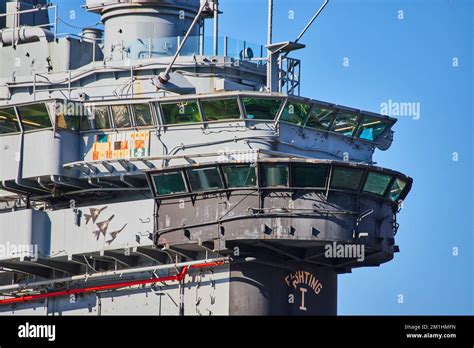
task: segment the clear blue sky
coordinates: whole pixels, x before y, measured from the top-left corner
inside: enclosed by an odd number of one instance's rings
[[[375,159],[379,165],[401,171],[414,178],[414,186],[398,218],[400,226],[396,241],[401,250],[393,261],[376,268],[357,269],[339,277],[339,314],[474,314],[473,197],[473,60],[474,2],[469,0],[331,0],[325,11],[301,41],[308,47],[294,55],[303,60],[303,96],[376,112],[380,112],[382,102],[414,102],[420,105],[421,117],[417,120],[406,116],[400,117],[395,127],[395,141],[388,152],[376,152]],[[221,0],[221,34],[261,43],[266,43],[266,0]],[[311,0],[275,0],[274,41],[293,40],[323,1]],[[89,26],[97,22],[97,17],[83,12],[79,7],[83,2],[79,0],[60,1],[61,15],[66,20],[71,9],[77,10],[77,20],[67,22],[77,26]],[[61,31],[77,31],[64,25]],[[453,256],[453,248],[458,248],[459,256]],[[347,57],[350,66],[342,65]],[[400,293],[404,303],[398,303]]]

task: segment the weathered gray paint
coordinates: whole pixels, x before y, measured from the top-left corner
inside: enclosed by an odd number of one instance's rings
[[[0,260],[11,267],[0,272],[0,285],[25,281],[24,271],[30,270],[29,281],[41,279],[35,272],[62,277],[72,270],[81,273],[92,272],[89,262],[108,269],[166,263],[189,259],[202,259],[220,252],[235,259],[230,265],[188,274],[184,281],[184,315],[263,314],[337,314],[337,273],[349,272],[354,267],[379,265],[392,259],[396,249],[394,245],[393,204],[377,199],[330,191],[327,197],[320,192],[269,191],[262,199],[263,207],[272,209],[330,209],[358,211],[373,209],[373,213],[361,221],[357,231],[368,236],[355,236],[355,217],[342,214],[315,214],[304,217],[286,214],[281,210],[274,214],[250,215],[249,207],[259,207],[261,201],[255,192],[245,191],[227,196],[223,193],[199,196],[193,205],[189,198],[168,201],[156,206],[146,185],[144,171],[168,166],[219,161],[222,154],[250,150],[259,151],[259,158],[279,156],[285,158],[292,156],[371,163],[375,144],[334,134],[281,123],[242,121],[180,126],[150,126],[150,161],[133,161],[133,167],[126,168],[120,163],[93,163],[92,145],[97,134],[123,134],[132,130],[113,130],[81,133],[59,130],[47,130],[0,136],[0,186],[14,196],[21,192],[24,201],[32,200],[33,206],[11,201],[0,205],[0,243],[38,244],[41,258],[37,261],[8,258]],[[71,100],[93,104],[99,102],[111,103],[150,102],[173,96],[183,98],[206,94],[227,97],[226,91],[266,91],[266,65],[227,57],[192,56],[193,40],[174,65],[167,86],[158,86],[155,77],[167,67],[177,41],[168,37],[183,36],[199,7],[198,0],[135,1],[138,5],[114,1],[102,7],[102,0],[87,0],[88,9],[101,15],[105,24],[104,46],[94,45],[89,38],[59,37],[54,42],[48,33],[40,42],[20,42],[15,49],[7,45],[0,48],[0,107],[44,101]],[[0,307],[0,314],[53,315],[179,314],[179,284],[174,283],[143,287]],[[367,259],[360,263],[349,260],[328,260],[321,256],[325,245],[334,242],[364,244],[370,250]],[[324,286],[319,294],[311,293],[307,286],[288,285],[285,280],[290,272],[300,272],[317,277]],[[140,54],[148,39],[170,45],[169,53]],[[92,165],[96,172],[86,174],[74,168],[76,162]],[[218,225],[192,227],[192,225],[212,221],[224,215],[230,219]],[[96,221],[86,223],[86,214],[105,208]],[[160,235],[155,246],[150,236],[166,228],[176,228],[173,232]],[[107,231],[97,236],[98,224],[111,218]],[[145,272],[126,279],[147,279],[151,275]],[[301,310],[301,297],[304,290],[307,310]],[[35,24],[31,16],[24,16],[25,24]],[[68,284],[72,287],[85,287],[87,283]],[[121,231],[112,242],[110,232]],[[5,9],[5,1],[0,1],[0,12]],[[86,188],[96,192],[78,192]],[[234,256],[236,248],[242,253]],[[181,9],[185,16],[179,19]]]

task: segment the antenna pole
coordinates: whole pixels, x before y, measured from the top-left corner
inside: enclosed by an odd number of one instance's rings
[[[295,41],[297,44],[298,42],[306,32],[317,18],[324,9],[329,2],[329,0],[325,0],[325,2],[324,3],[312,18],[306,26],[298,36]]]
[[[272,43],[273,18],[273,0],[268,0],[268,18],[267,39],[267,46],[271,45]],[[272,64],[272,54],[269,48],[267,50],[267,89],[272,92]]]
[[[271,45],[272,43],[272,38],[273,20],[273,0],[268,0],[268,28],[267,45]]]
[[[214,0],[213,2],[214,18],[214,55],[217,56],[218,54],[218,28],[219,22],[218,24],[219,18],[219,13],[218,4],[218,0]]]
[[[318,11],[315,14],[308,23],[305,27],[296,38],[295,43],[298,43],[299,41],[307,31],[317,18],[324,9],[329,2],[329,0],[325,0],[325,1]],[[286,58],[290,52],[288,52],[284,54],[283,58]]]
[[[169,81],[170,77],[169,74],[173,66],[183,47],[186,43],[189,36],[192,30],[200,18],[203,12],[208,6],[208,0],[207,0],[202,3],[202,4],[196,16],[191,24],[182,41],[181,41],[177,50],[171,61],[165,70],[165,71],[159,74],[158,79],[160,83],[165,84]]]

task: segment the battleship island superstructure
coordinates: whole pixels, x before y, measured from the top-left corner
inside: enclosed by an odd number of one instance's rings
[[[393,139],[394,118],[300,96],[301,61],[291,57],[293,51],[306,47],[299,42],[310,23],[295,41],[272,42],[272,4],[269,0],[267,45],[258,45],[219,36],[219,5],[217,1],[181,0],[85,0],[84,9],[100,15],[103,28],[85,27],[80,35],[59,33],[59,7],[44,0],[0,1],[0,313],[4,315],[268,315],[337,314],[337,275],[357,267],[378,266],[391,260],[399,248],[394,239],[399,226],[395,218],[412,185],[412,179],[399,172],[376,166],[372,159],[375,150],[388,150]],[[363,257],[350,252],[363,249]],[[327,0],[313,18],[320,14]]]

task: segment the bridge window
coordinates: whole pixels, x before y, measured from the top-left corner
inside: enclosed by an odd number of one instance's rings
[[[289,170],[288,165],[284,164],[268,164],[263,166],[262,182],[264,187],[288,187]]]
[[[187,192],[185,184],[183,177],[182,172],[179,171],[175,172],[166,172],[155,175],[153,177],[154,182],[156,191],[158,195],[164,195]]]
[[[326,187],[326,184],[328,172],[328,166],[322,165],[293,165],[292,170],[293,182],[293,186],[301,188],[322,188]]]
[[[370,141],[376,141],[379,136],[388,126],[388,124],[382,120],[371,117],[364,117],[364,118],[359,128],[357,137],[363,139]]]
[[[163,112],[164,124],[177,124],[190,123],[201,122],[201,118],[199,109],[197,101],[184,101],[176,103],[162,103],[161,108]]]
[[[347,136],[352,136],[358,124],[358,115],[345,112],[339,112],[336,117],[336,119],[332,128],[332,131]]]
[[[111,127],[108,111],[108,107],[106,106],[97,106],[93,108],[93,109],[95,124],[95,128],[98,129],[110,129]]]
[[[311,108],[310,104],[298,103],[288,101],[281,115],[280,120],[285,122],[292,123],[298,125],[304,125],[305,122]]]
[[[235,166],[223,166],[223,169],[227,184],[227,186],[231,188],[248,187],[256,187],[256,167],[248,165],[237,165]]]
[[[149,105],[147,104],[132,104],[132,108],[135,116],[136,126],[140,127],[145,126],[149,126],[153,125],[151,110]]]
[[[62,104],[56,104],[56,124],[57,128],[66,129],[74,131],[85,130],[90,130],[86,114],[85,116],[82,104],[68,103],[67,106]]]
[[[316,106],[311,110],[310,116],[307,121],[306,126],[307,127],[328,131],[332,124],[336,113],[334,110],[322,107]]]
[[[281,106],[282,100],[276,99],[259,98],[255,98],[245,97],[243,100],[246,112],[246,118],[251,120],[255,119],[262,120],[274,120]]]
[[[238,104],[238,100],[233,98],[233,99],[206,100],[201,100],[201,104],[203,108],[206,121],[216,121],[230,119],[240,119],[241,117],[240,109]]]
[[[18,108],[19,115],[24,129],[26,131],[48,128],[52,128],[52,124],[45,104],[37,104],[33,105],[23,106]]]
[[[87,131],[91,130],[91,120],[88,115],[83,115],[85,116],[81,116],[80,123],[80,130],[83,131]]]
[[[354,190],[358,190],[365,170],[359,169],[348,168],[342,167],[333,167],[333,172],[332,174],[330,187],[333,188],[345,189]]]
[[[112,105],[114,106],[111,106],[113,121],[114,119],[114,124],[115,128],[127,128],[131,127],[130,111],[129,110],[127,105]]]
[[[375,172],[369,172],[365,183],[363,191],[375,194],[381,196],[383,196],[392,178],[391,176]]]
[[[6,109],[0,109],[0,134],[6,134],[20,132],[20,128],[16,115],[14,108],[10,108]]]
[[[394,202],[398,201],[398,200],[406,185],[406,182],[398,178],[396,178],[390,190],[389,196],[391,200],[396,201]]]
[[[206,168],[187,169],[186,171],[188,175],[190,185],[193,191],[197,192],[202,191],[218,189],[223,189],[224,187],[219,171],[217,167],[204,167]]]

